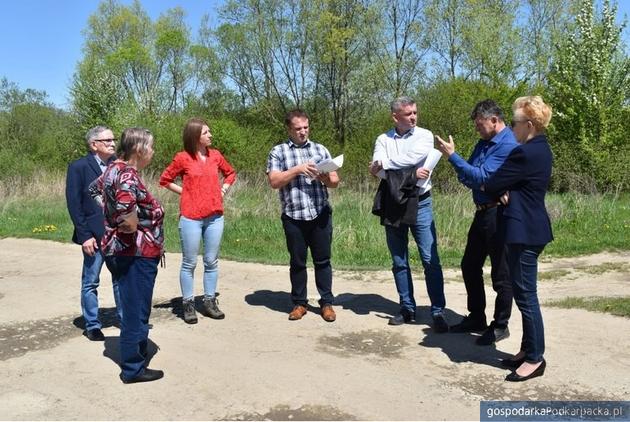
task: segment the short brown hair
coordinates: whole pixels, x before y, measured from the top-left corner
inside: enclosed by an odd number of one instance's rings
[[[183,131],[182,137],[184,150],[190,154],[195,160],[197,156],[197,148],[198,144],[201,134],[203,126],[208,126],[208,124],[203,120],[199,118],[192,118],[187,121]]]
[[[148,129],[142,128],[127,128],[122,133],[117,153],[118,157],[127,162],[131,157],[145,152],[150,144],[153,140],[153,135]]]
[[[290,126],[293,119],[296,118],[304,118],[310,121],[309,117],[306,112],[300,109],[295,109],[286,113],[284,121],[286,128]]]

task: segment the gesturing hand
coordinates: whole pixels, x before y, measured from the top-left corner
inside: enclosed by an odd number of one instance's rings
[[[443,140],[443,139],[436,135],[435,137],[438,142],[437,148],[438,146],[438,148],[443,154],[444,155],[448,157],[454,153],[455,151],[455,147],[453,139],[451,135],[449,135],[449,141],[447,142]]]

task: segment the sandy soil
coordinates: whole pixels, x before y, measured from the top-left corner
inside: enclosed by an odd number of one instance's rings
[[[77,245],[22,239],[0,239],[0,419],[84,419],[199,420],[217,419],[332,420],[478,420],[480,400],[627,400],[630,395],[630,319],[579,310],[567,310],[544,306],[548,368],[544,377],[518,384],[503,382],[507,372],[496,361],[519,349],[521,316],[516,308],[510,326],[513,336],[494,347],[475,346],[473,334],[434,334],[427,325],[429,318],[425,288],[418,273],[415,286],[421,320],[415,325],[388,327],[386,318],[397,310],[397,295],[389,272],[335,272],[334,289],[338,299],[337,323],[325,323],[314,308],[302,321],[288,322],[286,313],[290,310],[288,268],[221,261],[219,286],[221,306],[228,318],[218,322],[201,316],[198,325],[187,325],[182,321],[178,277],[180,255],[168,254],[166,269],[161,269],[156,284],[150,336],[153,356],[150,367],[164,369],[166,378],[154,383],[123,385],[118,378],[118,340],[109,273],[104,269],[100,291],[106,342],[89,342],[82,334],[79,301],[81,253]],[[630,295],[630,252],[542,261],[539,294],[542,301],[571,296]],[[465,289],[456,269],[445,272],[449,323],[457,323],[465,311]],[[312,302],[316,307],[314,282],[310,283]],[[200,282],[195,293],[202,294]]]

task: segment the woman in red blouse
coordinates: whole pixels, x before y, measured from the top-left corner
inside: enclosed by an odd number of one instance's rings
[[[164,211],[161,205],[148,191],[138,172],[149,164],[153,155],[153,136],[148,130],[141,128],[130,128],[123,131],[117,155],[118,159],[111,163],[103,174],[90,185],[90,192],[92,197],[103,206],[105,219],[105,233],[101,241],[101,246],[107,266],[118,283],[122,310],[120,337],[120,350],[121,380],[125,383],[146,382],[162,378],[163,371],[146,368],[148,339],[148,326],[154,285],[157,274],[157,267],[163,252],[163,221]]]
[[[223,197],[236,179],[236,172],[218,150],[210,148],[212,137],[207,123],[201,119],[193,118],[188,121],[183,131],[183,142],[184,150],[176,154],[171,163],[163,172],[160,179],[160,185],[180,195],[180,213],[179,230],[183,257],[180,272],[180,282],[182,293],[185,322],[191,324],[197,323],[194,301],[194,272],[197,262],[200,241],[203,240],[204,248],[203,258],[204,266],[203,284],[204,288],[203,313],[213,319],[222,319],[226,316],[218,307],[216,296],[218,273],[218,255],[224,226],[223,209]],[[181,186],[173,182],[181,176]],[[221,184],[219,173],[224,177]]]

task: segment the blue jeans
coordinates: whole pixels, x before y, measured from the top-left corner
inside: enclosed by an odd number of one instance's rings
[[[224,217],[220,215],[213,215],[196,221],[180,215],[179,227],[180,239],[183,256],[180,272],[180,282],[183,300],[190,300],[194,299],[194,273],[197,263],[200,242],[203,238],[204,250],[203,254],[204,270],[203,283],[205,296],[214,297],[216,292],[218,275],[218,257],[221,240],[224,228]]]
[[[144,372],[147,357],[148,335],[149,330],[148,325],[151,309],[153,290],[158,268],[159,258],[154,258],[119,256],[107,256],[106,261],[107,265],[119,285],[121,303],[123,310],[123,318],[121,322],[120,339],[120,354],[121,378],[126,381],[136,377]]]
[[[426,285],[431,305],[431,311],[432,315],[441,313],[445,307],[444,285],[442,269],[437,250],[437,239],[432,209],[432,199],[430,196],[419,202],[415,225],[408,225],[402,224],[398,227],[385,226],[387,243],[393,261],[392,270],[399,295],[401,310],[405,310],[415,314],[416,306],[411,270],[409,265],[408,242],[408,232],[411,231],[418,248],[424,271]]]
[[[97,289],[100,283],[100,274],[104,261],[101,252],[97,251],[93,257],[83,253],[83,264],[81,282],[81,304],[82,314],[84,318],[86,330],[101,329],[102,325],[98,318],[98,294]],[[113,292],[119,322],[122,318],[122,309],[120,305],[118,283],[112,278]]]
[[[507,255],[515,302],[522,314],[523,335],[520,349],[525,352],[526,361],[534,363],[542,361],[545,347],[543,321],[537,294],[537,259],[544,249],[544,245],[507,244]]]

